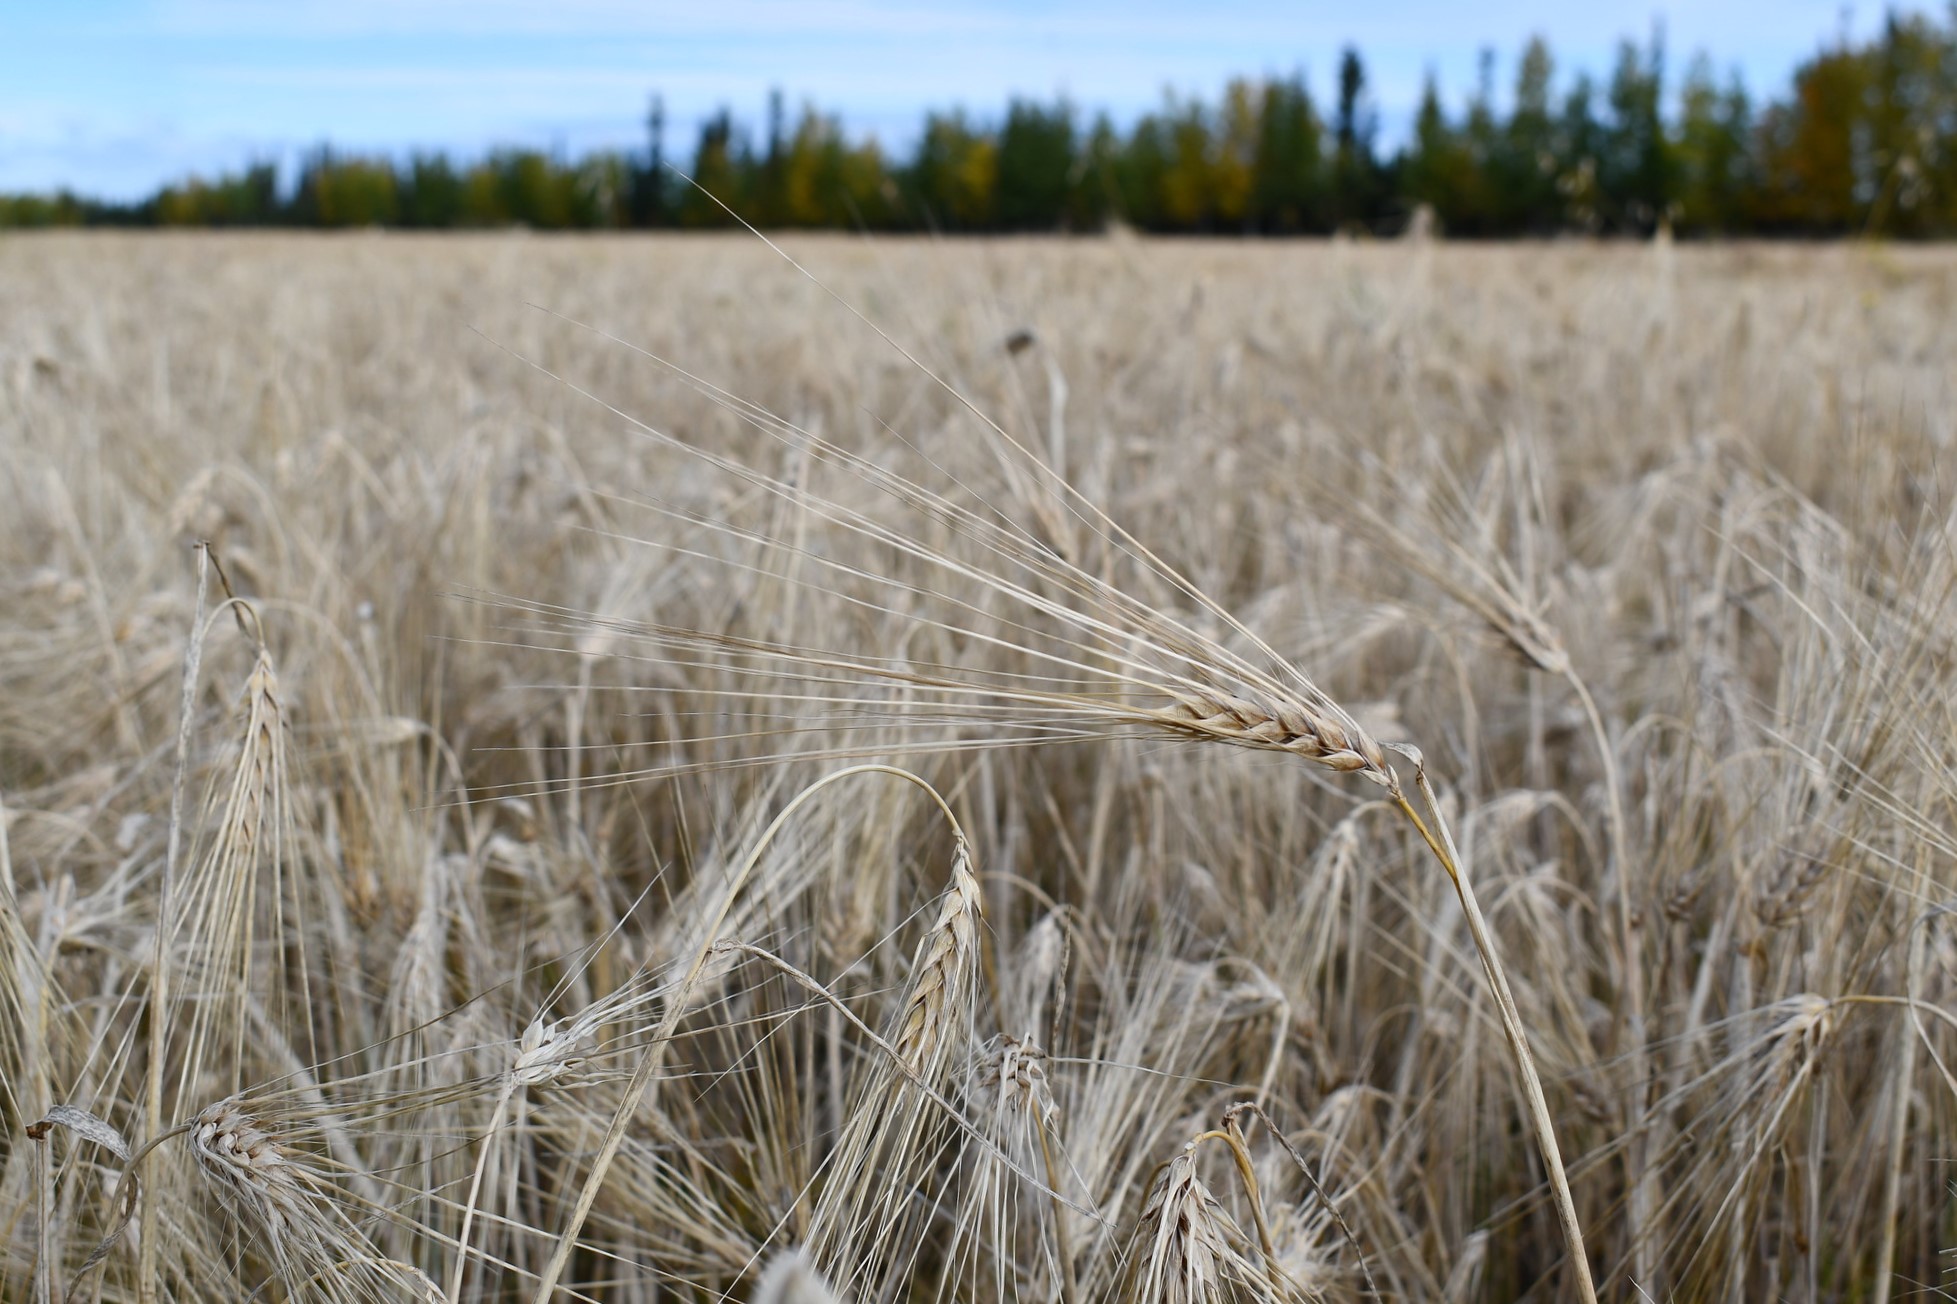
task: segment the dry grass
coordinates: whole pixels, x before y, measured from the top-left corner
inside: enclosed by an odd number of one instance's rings
[[[1944,1174],[1956,1153],[1957,551],[1943,463],[1956,436],[1957,256],[1931,249],[792,242],[790,252],[917,356],[909,360],[756,241],[59,236],[0,240],[0,481],[0,1171],[1,1297],[31,1300],[461,1299],[589,1299],[1546,1300],[1577,1295],[1513,1048],[1525,1029],[1602,1298],[1886,1300],[1935,1290],[1957,1225]]]

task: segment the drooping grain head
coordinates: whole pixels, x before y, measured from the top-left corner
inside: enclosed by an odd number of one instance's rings
[[[200,1111],[189,1132],[191,1152],[200,1170],[241,1220],[256,1223],[277,1243],[290,1229],[312,1216],[306,1186],[287,1151],[236,1098],[228,1098]]]
[[[1014,1118],[1030,1119],[1049,1127],[1059,1111],[1046,1072],[1047,1053],[1033,1041],[1004,1035],[985,1054],[978,1074],[978,1087],[993,1094],[994,1117],[999,1123]]]
[[[1166,1165],[1145,1203],[1133,1250],[1138,1257],[1131,1297],[1135,1302],[1158,1301],[1162,1304],[1210,1304],[1221,1297],[1223,1264],[1230,1252],[1220,1224],[1222,1209],[1196,1169],[1194,1142]]]
[[[1357,723],[1328,704],[1313,704],[1301,698],[1286,700],[1256,699],[1217,689],[1184,687],[1169,691],[1178,705],[1153,713],[1150,718],[1161,727],[1198,739],[1258,750],[1282,751],[1333,771],[1359,773],[1385,786],[1391,782],[1383,749]]]

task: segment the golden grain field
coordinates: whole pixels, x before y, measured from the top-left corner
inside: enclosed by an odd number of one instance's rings
[[[757,239],[57,234],[0,241],[0,1299],[158,1301],[1545,1301],[1583,1298],[1562,1207],[1603,1300],[1883,1302],[1936,1296],[1957,1232],[1957,740],[1957,252],[1904,247],[784,240],[803,271]]]

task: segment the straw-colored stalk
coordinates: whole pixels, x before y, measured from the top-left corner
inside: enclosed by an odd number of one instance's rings
[[[892,776],[916,786],[932,799],[954,830],[958,851],[951,900],[962,903],[967,896],[960,875],[970,878],[968,841],[943,796],[913,772],[885,764],[864,764],[845,768],[819,779],[789,801],[763,831],[728,881],[699,937],[703,939],[683,975],[667,995],[667,1006],[625,1088],[567,1220],[558,1235],[550,1258],[540,1274],[533,1298],[536,1304],[549,1304],[625,1137],[625,1133],[664,1061],[675,1033],[691,1004],[692,995],[722,939],[718,936],[766,850],[792,818],[810,801],[834,784],[863,775]],[[911,1049],[916,1050],[926,1030],[920,1026]],[[908,1010],[903,1027],[912,1026]],[[971,900],[977,900],[975,881]],[[970,936],[977,936],[975,921]]]

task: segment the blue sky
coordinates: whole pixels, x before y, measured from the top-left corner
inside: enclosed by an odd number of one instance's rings
[[[1056,95],[1127,118],[1158,102],[1165,87],[1212,96],[1229,76],[1302,70],[1323,101],[1341,45],[1353,41],[1366,57],[1388,136],[1406,121],[1430,66],[1454,103],[1473,89],[1479,48],[1496,48],[1498,86],[1510,82],[1515,54],[1533,32],[1548,37],[1564,74],[1581,67],[1605,75],[1620,37],[1645,38],[1662,21],[1675,70],[1697,49],[1741,71],[1755,95],[1780,90],[1794,66],[1844,29],[1865,36],[1879,25],[1882,10],[1866,3],[1845,12],[1839,0],[1716,0],[1702,3],[1580,4],[1565,0],[1413,0],[1169,3],[1160,0],[903,4],[888,0],[697,0],[684,4],[589,0],[55,0],[0,0],[0,191],[62,187],[126,199],[188,174],[237,167],[252,156],[288,159],[317,141],[388,153],[428,145],[469,155],[491,145],[638,146],[648,94],[657,87],[667,101],[669,152],[687,154],[699,119],[724,102],[752,124],[761,117],[769,87],[780,86],[795,106],[807,99],[896,148],[906,147],[926,106],[996,112],[1011,94]]]

